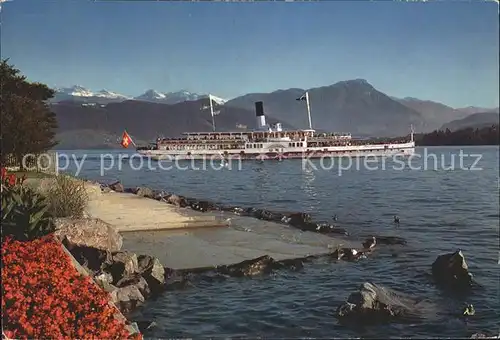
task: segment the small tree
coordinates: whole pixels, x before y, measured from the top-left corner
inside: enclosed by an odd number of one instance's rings
[[[22,157],[28,153],[43,153],[58,144],[54,139],[57,126],[55,114],[51,112],[46,101],[54,96],[54,91],[44,84],[27,81],[25,76],[21,75],[19,70],[8,64],[8,60],[1,60],[0,65],[0,78],[1,94],[0,98],[1,112],[0,118],[2,127],[0,134],[2,145],[1,160],[3,164],[9,155],[13,155],[22,168]]]

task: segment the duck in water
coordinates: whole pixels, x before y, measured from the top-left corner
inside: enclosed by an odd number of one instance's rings
[[[463,310],[463,315],[464,317],[471,316],[475,315],[475,310],[473,305],[471,304],[466,304]]]
[[[394,222],[395,224],[399,224],[400,222],[400,218],[396,215],[394,215]]]
[[[348,261],[351,261],[356,260],[360,258],[366,258],[366,254],[365,256],[362,252],[358,252],[356,249],[350,248],[340,248],[340,245],[334,253],[335,254],[336,254],[338,260],[344,259]]]
[[[334,214],[332,218],[335,222],[336,220],[337,222],[338,218],[337,214]]]
[[[368,249],[369,250],[373,249],[376,245],[376,238],[374,236],[370,239],[366,240],[363,244],[364,249]]]

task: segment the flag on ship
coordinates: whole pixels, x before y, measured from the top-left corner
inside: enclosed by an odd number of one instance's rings
[[[305,101],[307,99],[306,95],[307,97],[307,92],[305,93],[300,97],[295,100],[299,101]]]
[[[213,99],[212,95],[210,93],[209,95],[209,99],[211,111],[212,116],[218,115],[220,112],[220,110],[214,111],[214,107],[219,105],[219,103]]]
[[[214,108],[215,107],[221,105],[215,100],[214,100],[211,94],[208,95],[209,101],[209,105],[203,105],[200,110],[205,110],[209,109],[213,110]],[[216,110],[218,111],[211,111],[211,114],[214,116],[219,114],[220,112],[220,110]]]
[[[126,131],[124,131],[122,137],[121,144],[123,148],[128,148],[128,147],[131,143],[135,145],[135,144],[129,135]]]

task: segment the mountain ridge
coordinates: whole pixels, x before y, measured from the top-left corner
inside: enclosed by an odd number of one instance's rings
[[[400,98],[392,97],[378,90],[365,79],[352,79],[309,89],[293,88],[276,90],[272,92],[249,93],[227,101],[214,96],[213,103],[217,130],[225,131],[230,130],[242,131],[255,127],[255,101],[263,101],[265,113],[271,123],[281,121],[285,128],[308,129],[307,109],[304,101],[296,101],[305,91],[309,92],[312,123],[315,130],[330,132],[350,132],[353,136],[374,137],[390,137],[407,135],[412,124],[416,132],[429,132],[440,128],[445,124],[454,120],[466,118],[469,113],[482,108],[469,107],[456,109],[437,102],[410,97]],[[118,98],[107,98],[103,101],[92,102],[100,92],[103,96],[115,97],[119,94],[106,90],[93,92],[80,86],[76,86],[71,90],[79,92],[80,96],[73,96],[64,100],[53,102],[53,109],[61,123],[59,132],[63,139],[72,138],[66,131],[81,131],[80,136],[88,136],[100,145],[105,142],[98,139],[105,136],[119,135],[125,128],[142,140],[150,140],[161,134],[170,137],[179,135],[187,131],[210,131],[212,127],[208,95],[198,95],[185,90],[174,92],[180,94],[182,98],[174,103],[166,103],[167,94],[151,89],[142,94],[151,97],[140,100],[136,97]],[[100,132],[95,134],[89,133],[92,129]],[[92,97],[84,97],[91,92]],[[78,145],[77,141],[72,141],[73,145]]]
[[[487,112],[478,112],[467,116],[461,119],[454,120],[447,123],[443,125],[440,129],[444,131],[448,129],[453,132],[461,129],[470,128],[482,128],[490,126],[499,124],[499,115],[498,111],[491,111]]]
[[[285,90],[278,90],[268,93],[252,93],[229,100],[225,105],[250,109],[255,101],[263,101],[265,111],[274,117],[288,121],[292,125],[302,128],[308,128],[307,112],[305,105],[297,100],[305,91],[309,92],[311,112],[313,128],[319,128],[332,131],[348,131],[354,134],[387,136],[407,134],[413,124],[418,130],[425,125],[420,113],[399,103],[376,89],[366,79],[355,79],[335,83],[335,84],[307,89],[293,88]]]
[[[120,102],[128,100],[136,100],[163,103],[166,104],[175,104],[186,101],[195,101],[204,98],[208,98],[209,94],[199,94],[185,90],[181,90],[173,92],[163,92],[153,89],[149,89],[137,96],[128,96],[115,92],[104,89],[97,91],[90,90],[80,85],[74,85],[70,87],[55,88],[55,95],[51,102],[71,101],[79,101],[87,103],[106,104],[114,102]],[[227,100],[217,96],[212,95],[213,100],[219,104],[227,102]]]

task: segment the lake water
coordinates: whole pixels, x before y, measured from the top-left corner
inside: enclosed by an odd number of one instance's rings
[[[347,229],[352,235],[362,237],[374,234],[401,236],[409,242],[405,247],[382,247],[369,258],[357,263],[310,263],[301,272],[282,272],[270,277],[247,279],[232,279],[215,283],[201,282],[186,290],[167,292],[141,310],[141,316],[155,321],[158,326],[151,332],[150,337],[254,337],[283,338],[311,337],[316,338],[351,337],[466,337],[477,331],[498,333],[500,316],[499,297],[499,152],[497,147],[466,147],[462,148],[417,148],[418,157],[414,158],[404,168],[392,160],[386,160],[384,171],[381,162],[347,168],[347,160],[343,160],[341,172],[337,163],[330,169],[321,169],[318,160],[304,166],[301,160],[287,160],[282,162],[242,163],[242,169],[172,170],[145,169],[136,170],[139,160],[115,160],[115,166],[100,176],[100,154],[110,151],[66,151],[67,155],[76,154],[80,160],[87,154],[80,176],[103,181],[120,180],[127,186],[146,186],[194,197],[204,198],[224,203],[281,210],[310,212],[315,220],[330,220],[333,213],[338,215],[338,225]],[[334,317],[335,309],[364,281],[372,281],[428,301],[435,307],[425,313],[421,321],[413,324],[358,327],[342,326]],[[471,271],[482,288],[462,297],[453,296],[437,288],[427,276],[437,255],[463,249]],[[465,300],[475,306],[476,314],[466,322],[458,317]],[[393,224],[393,214],[401,218],[399,228]],[[110,159],[105,156],[103,164],[110,169]],[[461,157],[464,165],[460,165],[460,153],[469,155]],[[75,172],[73,163],[68,171]],[[432,154],[438,159],[435,165]]]

